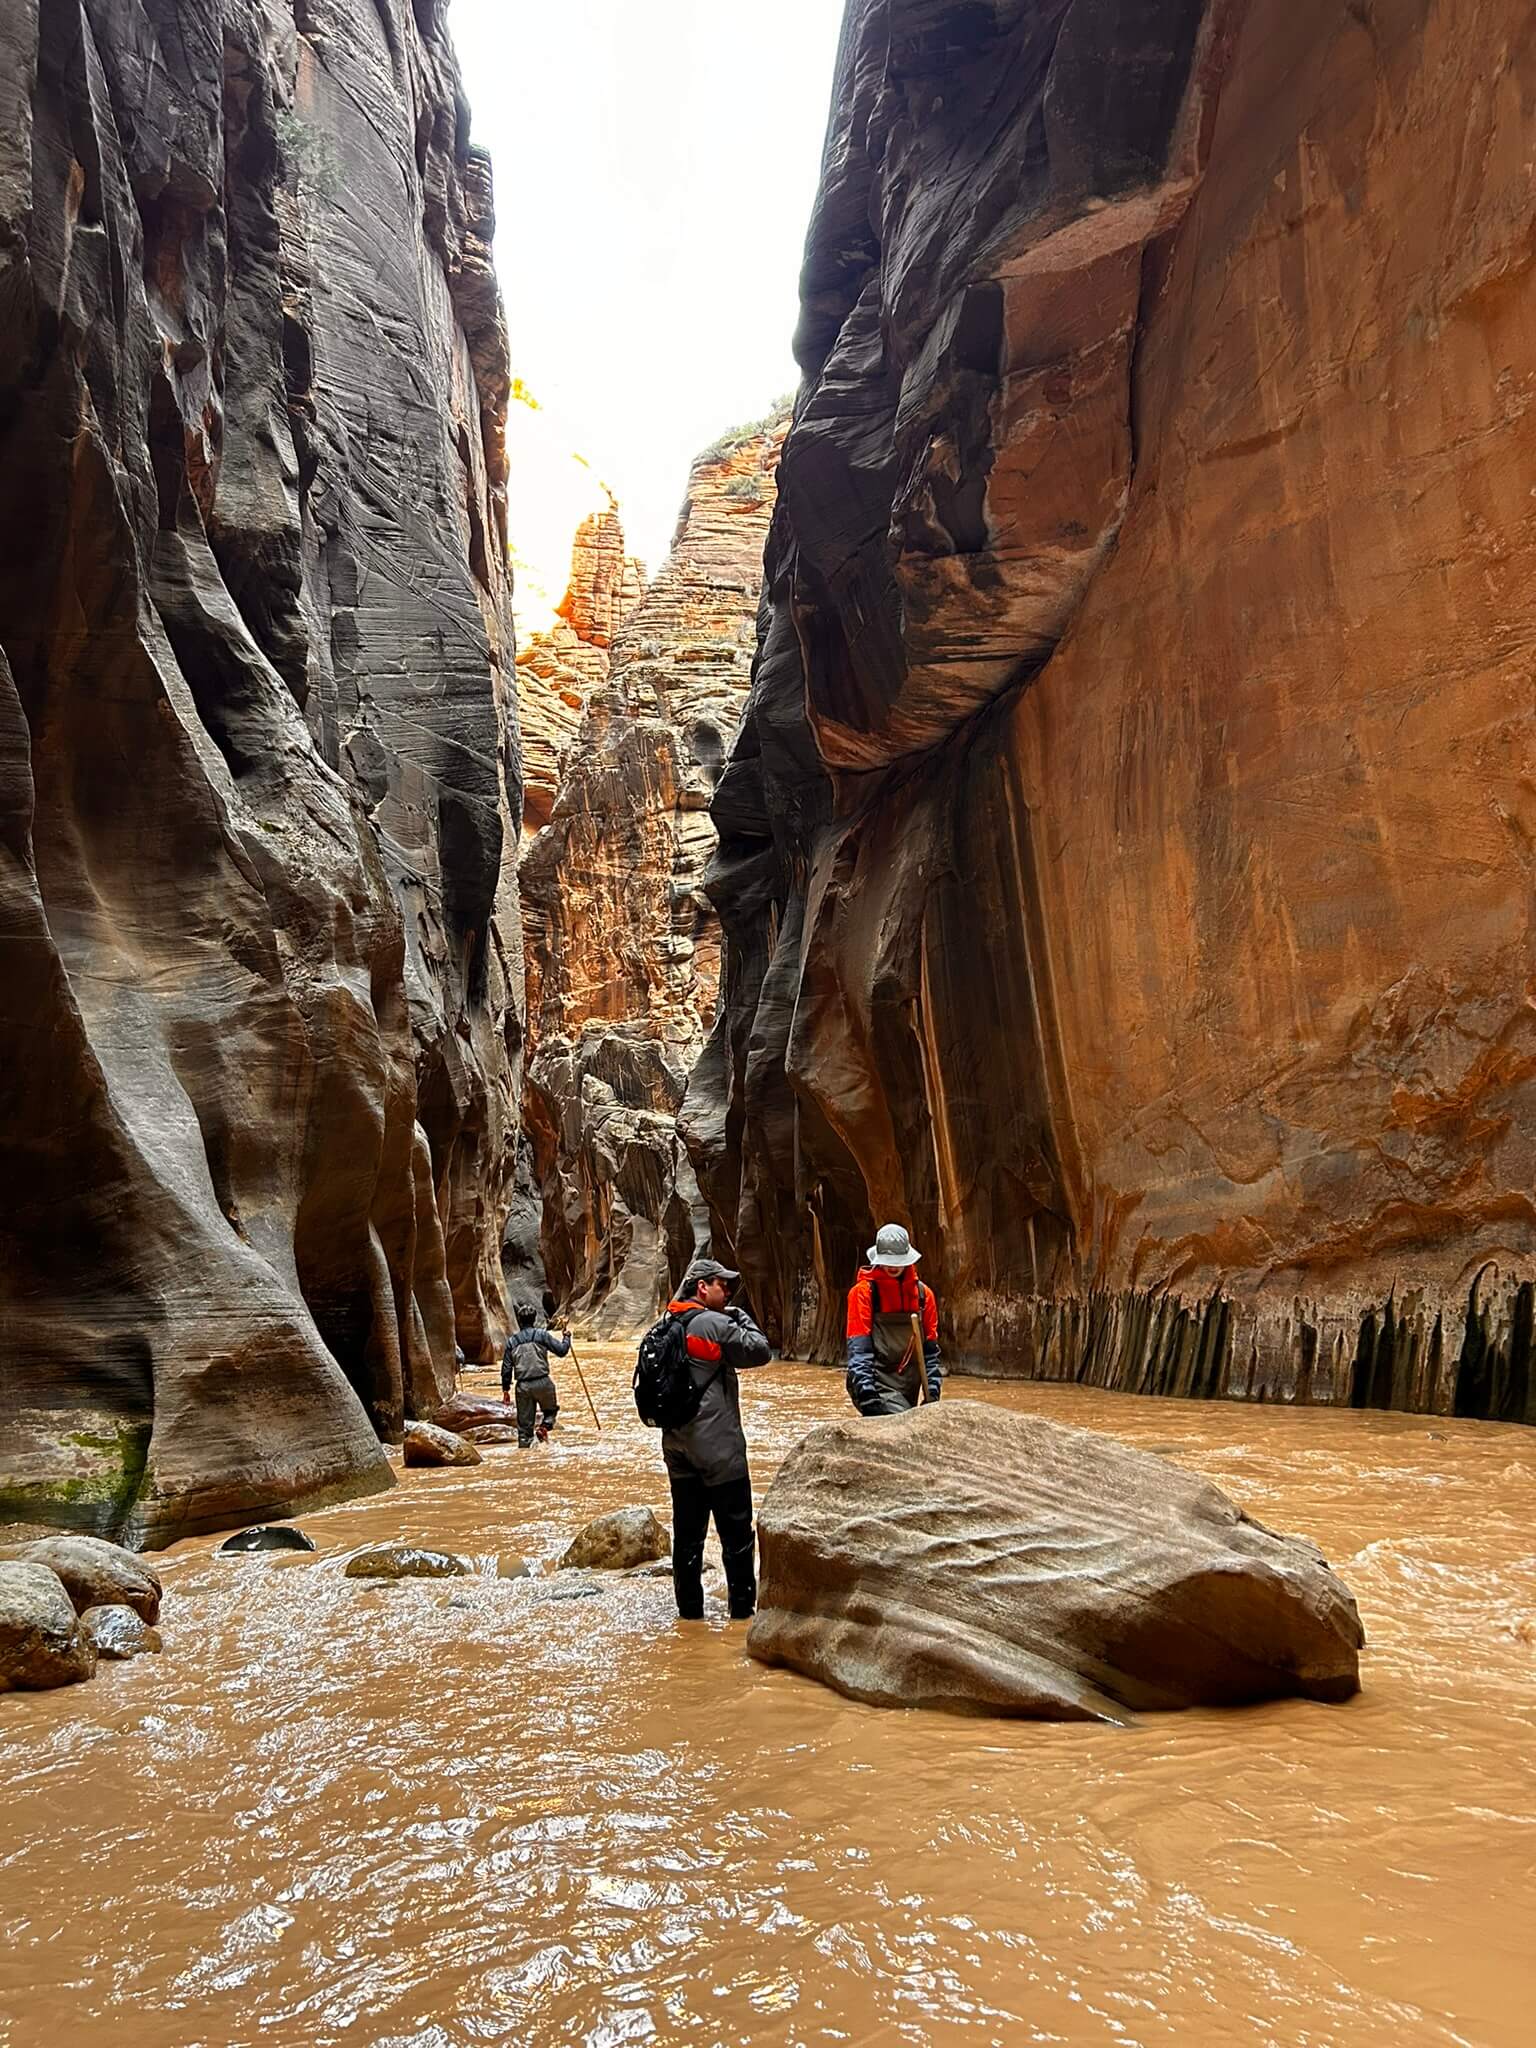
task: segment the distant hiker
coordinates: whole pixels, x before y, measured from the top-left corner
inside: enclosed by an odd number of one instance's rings
[[[519,1448],[529,1448],[536,1433],[542,1441],[554,1425],[558,1411],[558,1396],[548,1363],[549,1356],[564,1358],[571,1351],[569,1332],[557,1334],[540,1325],[538,1308],[526,1301],[516,1304],[518,1328],[507,1340],[502,1357],[501,1378],[504,1404],[510,1402],[514,1379],[516,1384],[516,1410]]]
[[[936,1296],[915,1274],[921,1254],[912,1247],[907,1230],[896,1224],[881,1225],[847,1300],[847,1392],[861,1415],[896,1414],[916,1405],[924,1388],[929,1401],[938,1400],[943,1378],[938,1339],[938,1310]],[[913,1319],[917,1317],[921,1335],[921,1359]]]
[[[727,1306],[740,1274],[712,1260],[700,1259],[691,1266],[675,1299],[642,1343],[633,1386],[642,1421],[660,1427],[673,1507],[673,1578],[678,1615],[685,1620],[703,1619],[702,1559],[711,1514],[720,1543],[731,1619],[749,1619],[756,1606],[755,1547],[747,1447],[740,1415],[738,1370],[765,1365],[772,1357],[768,1341],[743,1308]]]

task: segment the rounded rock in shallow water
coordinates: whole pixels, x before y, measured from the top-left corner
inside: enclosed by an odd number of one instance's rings
[[[515,1424],[499,1423],[469,1425],[462,1433],[466,1440],[478,1446],[490,1446],[514,1444],[518,1441],[518,1433]]]
[[[496,1577],[503,1580],[527,1579],[532,1575],[527,1559],[516,1553],[507,1552],[498,1556],[496,1566]]]
[[[621,1570],[669,1556],[671,1547],[666,1530],[650,1508],[627,1508],[598,1517],[583,1528],[561,1558],[561,1567]]]
[[[140,1616],[126,1605],[91,1606],[80,1618],[82,1630],[94,1645],[99,1658],[118,1661],[126,1660],[142,1654],[162,1652],[163,1642],[159,1631],[145,1623]]]
[[[292,1551],[315,1552],[316,1546],[309,1536],[297,1528],[273,1525],[260,1525],[240,1531],[226,1540],[219,1548],[220,1555]]]
[[[468,1576],[471,1568],[466,1560],[456,1555],[418,1547],[400,1545],[374,1547],[358,1552],[346,1563],[344,1575],[350,1578],[396,1580],[408,1578],[439,1578]]]
[[[71,1596],[55,1571],[38,1561],[0,1562],[0,1694],[8,1690],[41,1690],[90,1678],[96,1667],[96,1651],[90,1638],[78,1620]]]
[[[558,1579],[548,1587],[542,1597],[551,1601],[566,1601],[595,1596],[600,1592],[599,1586],[589,1579],[573,1577]]]
[[[123,1604],[132,1607],[151,1626],[157,1620],[162,1592],[160,1577],[138,1555],[108,1541],[85,1535],[69,1534],[52,1537],[27,1546],[26,1560],[49,1567],[62,1583],[78,1614],[93,1606]]]
[[[480,1452],[475,1445],[456,1433],[429,1423],[413,1421],[404,1424],[403,1447],[403,1462],[408,1467],[431,1467],[473,1465],[481,1462]]]

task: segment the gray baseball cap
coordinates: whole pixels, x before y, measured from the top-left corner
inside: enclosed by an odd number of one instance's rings
[[[688,1294],[700,1281],[721,1280],[734,1287],[740,1280],[740,1273],[708,1258],[694,1260],[687,1270],[682,1283],[682,1294]]]
[[[900,1225],[888,1224],[879,1227],[874,1244],[866,1252],[867,1261],[870,1265],[901,1270],[917,1263],[922,1255],[911,1244],[907,1230]]]

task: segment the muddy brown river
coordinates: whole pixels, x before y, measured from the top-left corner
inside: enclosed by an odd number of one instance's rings
[[[1536,2026],[1536,1434],[1512,1427],[1402,1416],[1150,1401],[1059,1387],[952,1383],[951,1391],[1110,1431],[1198,1468],[1269,1523],[1313,1535],[1356,1592],[1369,1635],[1362,1698],[1343,1708],[1300,1703],[1146,1718],[1132,1731],[876,1711],[746,1659],[741,1625],[679,1626],[665,1581],[613,1580],[594,1598],[552,1600],[549,1581],[494,1578],[494,1558],[518,1550],[547,1575],[572,1532],[597,1511],[667,1499],[655,1443],[627,1403],[628,1353],[583,1353],[607,1427],[581,1427],[573,1374],[560,1376],[570,1423],[545,1450],[488,1449],[478,1469],[411,1472],[392,1493],[303,1518],[318,1557],[217,1559],[212,1538],[165,1553],[164,1651],[53,1695],[0,1697],[0,2041],[7,2048],[241,2048],[253,2043],[444,2048],[483,2043],[1086,2044],[1282,2044],[1282,2048],[1526,2047]],[[843,1401],[839,1376],[781,1365],[743,1381],[759,1494],[789,1443]],[[482,1561],[480,1577],[372,1588],[341,1575],[347,1552],[397,1539],[455,1548]]]

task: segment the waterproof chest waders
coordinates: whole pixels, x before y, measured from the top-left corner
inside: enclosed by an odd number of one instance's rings
[[[871,1336],[874,1353],[873,1380],[881,1401],[881,1412],[894,1413],[917,1405],[924,1399],[926,1388],[924,1355],[919,1317],[907,1308],[883,1311],[876,1306],[871,1318]]]

